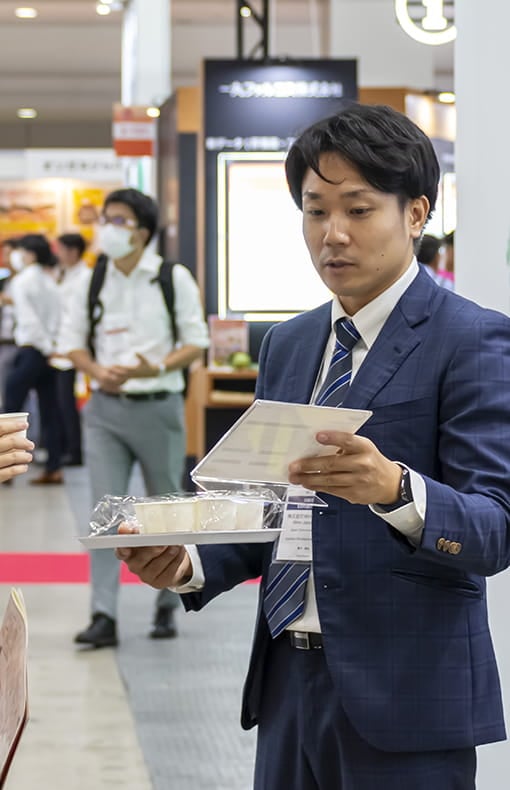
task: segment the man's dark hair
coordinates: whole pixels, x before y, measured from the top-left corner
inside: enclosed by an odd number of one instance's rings
[[[87,244],[84,238],[81,234],[77,233],[66,233],[59,236],[57,240],[59,243],[68,248],[75,250],[77,250],[80,257],[82,256],[87,246]]]
[[[2,240],[1,244],[2,248],[4,246],[8,246],[13,250],[18,248],[19,246],[19,238],[10,237]]]
[[[41,234],[27,234],[19,239],[17,248],[26,250],[34,254],[38,264],[48,267],[54,267],[58,261],[52,251],[50,245],[46,237]]]
[[[438,253],[442,245],[442,240],[432,235],[425,234],[421,239],[417,254],[417,259],[421,264],[430,265]]]
[[[454,247],[455,239],[455,231],[451,231],[450,233],[446,234],[443,238],[443,243],[449,246]]]
[[[397,195],[402,208],[408,200],[425,195],[430,203],[429,220],[435,207],[440,173],[438,161],[433,147],[429,139],[420,128],[404,115],[387,106],[352,103],[345,106],[336,114],[312,125],[299,136],[291,147],[286,160],[286,175],[291,194],[298,207],[302,210],[302,182],[309,167],[325,180],[320,170],[319,161],[321,154],[329,152],[336,153],[358,169],[365,180],[378,191]]]
[[[158,208],[156,203],[152,198],[138,190],[131,188],[124,188],[116,190],[108,195],[105,200],[103,210],[109,205],[113,203],[122,203],[130,208],[134,214],[140,227],[146,228],[149,232],[149,236],[146,242],[146,245],[150,242],[156,231],[158,223]]]

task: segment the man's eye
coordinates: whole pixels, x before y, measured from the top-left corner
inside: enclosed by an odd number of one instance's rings
[[[355,215],[356,216],[362,216],[368,214],[370,211],[370,209],[366,207],[358,207],[351,209],[350,213]]]
[[[314,217],[320,216],[323,215],[324,212],[320,209],[315,209],[311,208],[313,209],[308,209],[306,213],[311,216]]]

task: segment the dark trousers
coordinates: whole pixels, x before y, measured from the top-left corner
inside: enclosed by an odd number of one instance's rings
[[[60,410],[62,451],[68,458],[71,463],[81,463],[82,459],[81,422],[80,414],[78,409],[74,391],[75,387],[76,373],[75,369],[57,370],[56,374],[58,405]]]
[[[290,646],[287,636],[283,635],[272,644],[266,663],[264,691],[259,723],[254,790],[281,790],[287,788],[294,790],[431,790],[475,790],[476,755],[474,748],[460,750],[429,752],[383,752],[364,741],[351,724],[344,711],[330,677],[322,651],[300,651]]]
[[[46,358],[35,347],[25,346],[19,348],[13,359],[6,378],[4,411],[9,412],[18,412],[23,410],[23,406],[30,390],[34,389],[37,393],[42,431],[48,455],[46,466],[47,473],[60,469],[61,463],[59,417],[56,383],[56,372],[47,362]]]

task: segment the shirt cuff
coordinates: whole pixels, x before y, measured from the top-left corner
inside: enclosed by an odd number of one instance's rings
[[[172,591],[181,594],[195,592],[202,590],[205,584],[205,576],[201,560],[196,545],[186,545],[185,548],[189,556],[192,566],[192,577],[187,583],[174,587],[168,588]]]
[[[376,505],[370,505],[370,510],[400,532],[415,546],[420,545],[424,527],[426,511],[426,489],[425,482],[419,474],[410,469],[410,481],[413,497],[413,501],[389,513]]]

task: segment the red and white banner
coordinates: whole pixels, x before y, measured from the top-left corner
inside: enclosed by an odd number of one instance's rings
[[[148,156],[153,156],[155,152],[156,130],[156,121],[147,115],[147,106],[125,106],[115,103],[113,113],[113,125],[112,129],[113,145],[116,155],[129,157]]]

